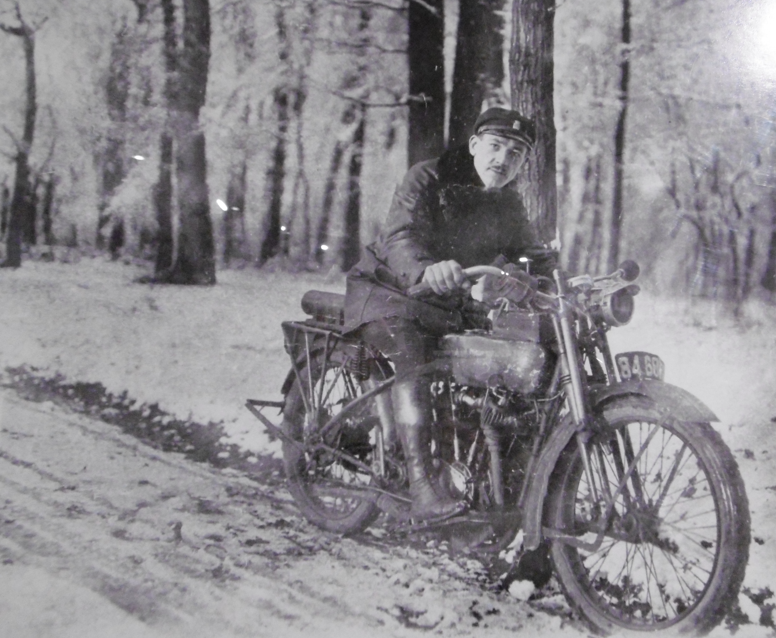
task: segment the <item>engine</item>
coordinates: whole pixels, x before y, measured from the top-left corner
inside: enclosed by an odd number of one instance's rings
[[[534,405],[519,394],[503,386],[484,388],[462,385],[450,380],[435,382],[431,389],[434,400],[435,442],[438,450],[437,457],[441,478],[451,493],[468,500],[473,506],[480,505],[487,507],[503,504],[506,495],[516,490],[522,478],[526,455],[530,449],[529,439],[536,431]]]

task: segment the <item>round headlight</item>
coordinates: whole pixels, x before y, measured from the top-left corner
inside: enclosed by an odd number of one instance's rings
[[[616,326],[621,326],[627,324],[632,317],[635,305],[633,295],[629,288],[624,288],[604,297],[601,303],[601,309],[604,320],[611,325]]]

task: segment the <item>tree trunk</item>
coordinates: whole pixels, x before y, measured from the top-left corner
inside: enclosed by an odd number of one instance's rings
[[[129,97],[130,83],[129,53],[127,43],[126,24],[117,34],[111,48],[111,58],[106,89],[106,95],[108,110],[108,117],[114,129],[109,132],[105,154],[102,164],[102,200],[107,201],[122,182],[126,175],[125,156],[125,133],[123,129],[127,114],[127,102]]]
[[[555,4],[553,0],[515,0],[513,7],[513,38],[511,47],[512,95],[513,107],[536,122],[537,142],[528,164],[518,181],[525,191],[525,202],[530,216],[542,241],[549,242],[556,237],[557,215],[556,168],[556,133],[554,123],[553,90],[554,73],[553,56]]]
[[[16,268],[21,266],[21,259],[23,235],[26,222],[25,217],[30,215],[30,185],[29,154],[33,143],[37,109],[34,40],[35,31],[25,23],[17,4],[16,16],[19,21],[19,26],[0,25],[0,29],[7,33],[21,37],[25,56],[25,106],[23,135],[21,141],[17,142],[15,161],[15,176],[13,194],[10,206],[7,237],[7,249],[5,261],[0,266]]]
[[[178,203],[180,219],[177,254],[171,277],[171,283],[210,285],[216,283],[215,273],[214,244],[212,224],[210,216],[207,179],[206,153],[204,132],[199,129],[198,117],[191,113],[181,113],[179,122],[185,127],[177,133],[176,176],[178,191]]]
[[[587,272],[590,252],[600,238],[595,235],[600,229],[601,199],[600,195],[601,177],[601,155],[597,153],[593,155],[588,155],[586,160],[584,178],[584,189],[580,204],[578,217],[574,225],[574,231],[568,255],[566,266],[570,272]],[[587,222],[589,210],[591,213],[591,222]]]
[[[742,301],[748,299],[752,286],[751,282],[753,269],[756,256],[756,242],[757,236],[755,227],[751,226],[748,231],[744,253],[743,276],[741,291],[741,297]]]
[[[355,131],[351,148],[351,155],[348,173],[348,196],[345,210],[344,227],[344,239],[341,249],[341,264],[344,272],[349,271],[358,261],[360,257],[360,205],[361,188],[360,184],[363,159],[366,119],[366,107],[361,105],[360,120]]]
[[[502,83],[504,79],[503,56],[504,41],[503,37],[504,21],[500,14],[504,7],[504,0],[471,0],[460,2],[449,124],[448,148],[465,144],[471,135],[473,125],[486,100],[496,103],[503,101]]]
[[[281,216],[285,175],[286,147],[286,136],[288,131],[289,121],[288,94],[284,87],[275,88],[274,99],[274,104],[278,121],[278,133],[270,165],[267,171],[266,199],[269,203],[267,213],[266,232],[261,247],[259,257],[259,266],[280,252],[282,235],[281,226]]]
[[[173,148],[174,144],[172,135],[166,131],[161,134],[160,143],[159,176],[153,188],[153,200],[158,227],[157,234],[157,252],[154,270],[156,277],[172,268],[173,263],[174,249],[174,242],[172,222],[173,216],[173,184],[172,180],[173,158]]]
[[[288,137],[290,122],[291,98],[291,56],[292,50],[284,5],[277,4],[274,15],[279,45],[278,58],[283,67],[284,77],[280,86],[276,86],[273,92],[273,101],[274,113],[277,120],[277,135],[270,163],[266,173],[265,200],[268,204],[265,220],[265,232],[259,252],[258,265],[262,266],[265,262],[283,251],[283,242],[288,240],[291,231],[287,227],[285,231],[280,230],[287,170],[286,166],[288,151]]]
[[[228,265],[232,259],[239,259],[244,257],[245,224],[244,214],[247,168],[246,162],[243,160],[240,166],[232,169],[227,189],[226,201],[227,209],[224,214],[224,234],[225,238],[224,249],[224,262]]]
[[[772,210],[772,228],[765,271],[760,282],[761,286],[772,293],[776,292],[776,192],[772,192],[770,199]]]
[[[3,182],[2,189],[2,193],[0,201],[0,238],[5,237],[8,228],[10,200],[11,196],[9,188]]]
[[[439,155],[444,148],[445,93],[444,80],[444,25],[443,12],[444,0],[427,0],[423,3],[409,2],[409,91],[411,96],[409,106],[409,137],[408,152],[410,165]]]
[[[157,252],[154,270],[154,276],[159,277],[172,268],[174,255],[174,242],[172,222],[173,216],[173,165],[174,141],[172,131],[171,112],[177,98],[176,83],[177,55],[177,41],[175,19],[175,9],[173,0],[161,0],[163,19],[163,52],[165,71],[164,99],[166,104],[165,128],[160,137],[159,147],[160,153],[158,178],[153,188],[153,200],[158,228],[157,233]]]
[[[38,197],[38,188],[41,180],[37,176],[33,179],[30,175],[29,182],[29,186],[24,207],[25,211],[22,217],[23,221],[22,239],[24,244],[30,246],[37,245],[37,219]]]
[[[621,52],[619,96],[619,111],[615,130],[614,149],[613,186],[614,186],[610,232],[610,239],[607,263],[607,272],[614,272],[619,264],[623,211],[624,164],[625,158],[626,134],[626,124],[629,101],[630,56],[631,36],[631,13],[630,0],[622,0]]]
[[[51,246],[55,243],[52,226],[54,199],[56,180],[53,175],[49,175],[45,182],[43,200],[41,211],[43,239],[44,238],[44,245]]]
[[[210,15],[209,0],[183,0],[183,17],[182,44],[177,57],[177,82],[173,101],[172,123],[174,134],[174,151],[179,221],[178,243],[175,260],[172,269],[156,278],[163,282],[180,284],[211,285],[216,283],[215,266],[215,250],[208,191],[205,135],[199,124],[199,113],[205,101],[210,53]]]
[[[731,272],[729,281],[726,282],[728,290],[728,297],[734,304],[737,309],[742,300],[741,295],[742,281],[740,252],[738,246],[738,239],[737,232],[734,228],[729,228],[727,234],[727,241],[730,258],[730,266]]]
[[[333,150],[324,190],[321,215],[317,233],[314,254],[315,261],[319,264],[322,264],[325,256],[325,250],[322,246],[328,246],[328,236],[331,217],[331,213],[337,188],[337,180],[342,162],[346,146],[341,140],[338,140]]]

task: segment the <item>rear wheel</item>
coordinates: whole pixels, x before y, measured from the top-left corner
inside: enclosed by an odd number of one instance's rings
[[[286,434],[299,444],[283,443],[284,462],[289,490],[305,517],[316,525],[328,531],[344,534],[362,532],[377,516],[379,511],[368,488],[373,482],[371,470],[379,428],[379,420],[374,401],[366,401],[326,432],[322,431],[323,426],[362,393],[366,387],[357,373],[351,371],[348,356],[335,349],[325,361],[322,354],[314,355],[310,366],[301,369],[299,377],[295,379],[286,399],[283,427]],[[380,368],[372,372],[373,381],[385,379],[386,375]]]
[[[571,442],[562,456],[551,485],[547,523],[567,536],[553,540],[551,553],[556,573],[570,602],[597,630],[618,635],[666,629],[679,633],[704,633],[720,622],[737,595],[747,563],[750,534],[748,503],[743,483],[732,453],[708,423],[688,423],[667,419],[647,400],[630,397],[615,401],[603,410],[609,434],[588,443],[589,478],[575,439]],[[604,537],[598,548],[591,547],[601,529]]]

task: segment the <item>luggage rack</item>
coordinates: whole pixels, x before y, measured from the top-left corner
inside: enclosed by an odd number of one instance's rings
[[[267,417],[262,414],[263,408],[278,408],[281,412],[285,405],[285,401],[277,401],[254,399],[248,399],[246,402],[246,407],[267,429],[271,433],[284,442],[289,443],[303,449],[301,444],[287,436],[283,430],[270,421]]]

